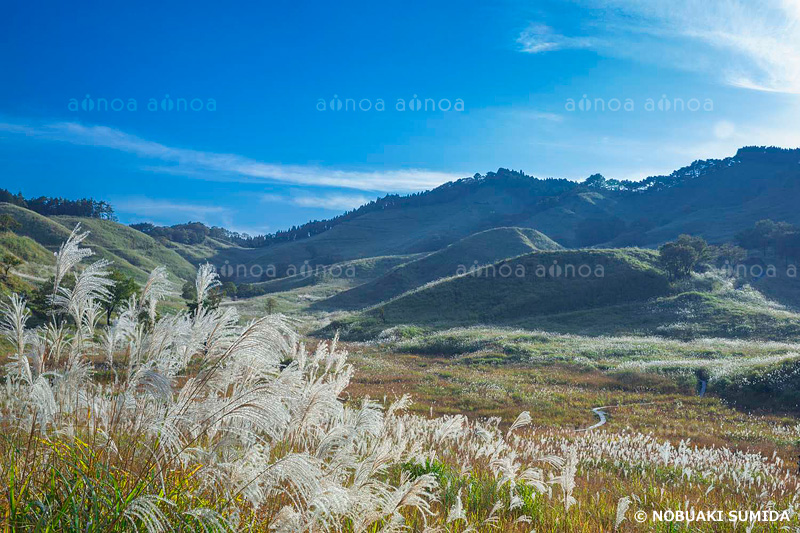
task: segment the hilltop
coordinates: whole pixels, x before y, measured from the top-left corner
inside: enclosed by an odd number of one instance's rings
[[[714,243],[729,240],[739,231],[766,217],[800,224],[800,212],[795,207],[800,199],[800,151],[748,146],[729,158],[700,160],[667,175],[651,177],[639,182],[609,179],[597,174],[579,182],[562,179],[538,179],[519,171],[504,169],[443,184],[435,189],[406,196],[389,195],[332,219],[311,222],[271,236],[247,237],[223,231],[209,234],[202,257],[217,265],[227,262],[245,266],[243,273],[255,265],[274,265],[279,271],[308,262],[318,266],[371,257],[434,252],[480,231],[504,227],[533,228],[566,247],[655,247],[684,233],[699,235]],[[260,281],[247,273],[234,280],[238,283]]]

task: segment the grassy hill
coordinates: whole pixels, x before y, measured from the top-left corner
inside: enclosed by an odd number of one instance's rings
[[[300,273],[267,281],[250,284],[250,290],[254,296],[288,291],[319,284],[325,284],[338,287],[343,290],[378,278],[398,265],[403,264],[419,256],[417,255],[376,257],[343,262],[333,265],[317,265],[316,269],[303,270],[301,266]]]
[[[48,250],[37,242],[29,237],[19,235],[8,231],[0,233],[0,253],[11,253],[26,262],[47,266],[51,266],[55,264],[55,259],[53,253]]]
[[[335,320],[322,334],[340,330],[344,339],[363,340],[374,338],[387,329],[400,326],[395,333],[404,336],[451,327],[489,324],[564,334],[595,336],[624,335],[651,336],[683,340],[719,338],[791,342],[800,341],[800,313],[768,298],[750,285],[738,286],[731,280],[714,271],[694,276],[677,284],[668,285],[647,250],[588,251],[592,254],[611,254],[605,265],[605,277],[599,280],[572,280],[564,277],[534,278],[529,289],[522,283],[497,280],[467,276],[445,279],[399,297],[382,306],[376,306],[364,312]],[[623,257],[633,253],[649,254],[644,256]],[[567,254],[588,252],[560,252]]]
[[[487,179],[470,178],[462,182],[446,184],[434,190],[419,195],[419,201],[395,206],[387,205],[385,209],[371,211],[311,237],[267,247],[235,252],[235,259],[230,259],[223,253],[213,259],[214,264],[222,264],[225,260],[253,265],[275,265],[279,271],[285,271],[290,264],[298,268],[306,261],[313,265],[328,265],[361,258],[433,252],[478,232],[494,228],[516,226],[515,221],[527,218],[532,207],[549,194],[550,180],[537,180],[517,174]],[[559,183],[561,188],[575,186],[566,180],[551,180]],[[251,282],[259,280],[243,278],[235,280]]]
[[[722,160],[697,161],[668,175],[649,178],[650,187],[639,190],[622,190],[618,186],[539,179],[506,169],[445,184],[433,190],[406,197],[386,197],[370,208],[313,236],[262,248],[248,249],[218,249],[211,259],[217,265],[226,260],[260,265],[275,264],[280,270],[306,262],[327,265],[360,258],[436,251],[480,231],[504,227],[535,228],[567,247],[591,245],[609,247],[635,246],[654,247],[683,233],[700,235],[714,243],[730,240],[735,233],[766,217],[800,224],[800,212],[795,207],[800,196],[800,150],[742,149],[733,156]],[[589,243],[581,232],[598,222],[616,220],[622,229]],[[258,279],[240,279],[249,283]]]
[[[193,277],[195,269],[193,265],[175,251],[167,248],[150,237],[129,227],[112,221],[89,218],[67,217],[45,217],[27,209],[5,203],[0,203],[0,214],[9,214],[22,225],[15,233],[38,243],[39,248],[27,246],[40,260],[47,264],[42,249],[47,250],[49,258],[68,237],[75,225],[80,222],[84,230],[91,231],[85,243],[94,250],[96,257],[113,261],[115,267],[143,282],[151,270],[163,264],[176,278],[189,279]]]
[[[357,327],[385,328],[395,324],[420,324],[440,327],[481,323],[492,324],[509,324],[533,317],[640,301],[669,293],[669,282],[656,264],[657,253],[648,250],[625,249],[621,250],[592,250],[536,252],[483,267],[473,272],[438,280],[366,311],[354,321],[362,323]],[[331,329],[347,324],[333,323]]]
[[[318,308],[339,309],[355,309],[371,306],[394,297],[438,279],[452,276],[457,273],[459,268],[466,270],[539,250],[556,250],[562,248],[559,244],[536,230],[525,228],[497,228],[477,233],[448,246],[436,252],[398,266],[381,277],[334,296],[319,303]]]

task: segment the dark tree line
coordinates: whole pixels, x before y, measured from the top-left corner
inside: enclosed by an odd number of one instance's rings
[[[746,249],[759,251],[765,256],[769,253],[774,253],[777,257],[785,259],[800,259],[800,227],[786,222],[776,222],[768,218],[757,222],[754,226],[736,234],[735,239],[738,245]]]
[[[700,237],[685,235],[679,236],[677,240],[662,245],[659,250],[661,264],[673,280],[686,277],[702,264],[714,261],[734,266],[747,259],[748,251],[758,251],[765,257],[771,254],[785,260],[800,260],[800,227],[786,222],[776,222],[768,218],[757,222],[751,227],[737,233],[734,238],[735,243],[726,243],[719,246],[710,246]]]
[[[112,206],[104,201],[98,201],[91,198],[85,198],[74,200],[58,197],[49,197],[43,196],[25,199],[21,193],[13,194],[5,189],[0,189],[0,202],[7,202],[33,211],[45,216],[65,215],[112,220],[117,220]]]
[[[690,165],[674,171],[667,176],[651,176],[645,179],[638,181],[608,179],[600,174],[594,174],[585,180],[582,185],[590,188],[626,192],[636,192],[648,190],[662,190],[673,187],[736,163],[744,156],[752,154],[800,155],[800,149],[788,149],[771,146],[748,146],[739,149],[736,155],[732,157],[721,159],[696,160]]]
[[[471,193],[482,187],[497,187],[512,188],[519,192],[518,197],[529,200],[532,204],[548,197],[555,197],[576,187],[577,183],[564,179],[541,179],[530,177],[521,172],[501,168],[496,172],[489,172],[485,175],[476,174],[472,177],[446,183],[432,190],[405,195],[391,194],[378,198],[364,205],[329,219],[315,220],[270,234],[252,236],[245,233],[234,232],[220,227],[209,227],[199,222],[163,227],[145,223],[131,225],[136,229],[154,237],[164,237],[174,242],[189,244],[202,242],[207,236],[244,247],[257,248],[308,238],[326,231],[337,225],[370,213],[394,209],[413,208],[450,202]]]
[[[185,224],[180,224],[172,226],[156,226],[150,223],[146,223],[132,224],[130,227],[155,238],[165,238],[170,241],[178,243],[191,245],[202,243],[211,232],[210,228],[199,222],[190,222]]]

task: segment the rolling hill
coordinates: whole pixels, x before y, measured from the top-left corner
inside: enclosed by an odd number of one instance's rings
[[[289,276],[280,277],[267,281],[249,284],[247,290],[248,296],[258,296],[266,294],[289,291],[318,284],[326,283],[330,285],[335,285],[342,290],[376,279],[400,264],[405,263],[416,258],[419,254],[414,255],[377,257],[343,262],[332,265],[317,265],[318,268],[305,270],[301,267],[300,272]],[[227,271],[223,268],[223,281],[227,279],[224,274]]]
[[[178,279],[191,279],[194,275],[195,267],[175,251],[167,248],[152,238],[122,224],[106,220],[63,216],[45,217],[34,212],[8,203],[0,203],[0,214],[9,214],[21,225],[15,232],[18,236],[26,237],[38,244],[40,248],[29,246],[30,252],[42,256],[42,249],[47,249],[49,258],[67,238],[77,223],[81,224],[84,230],[91,231],[85,243],[94,250],[96,257],[113,261],[114,266],[141,282],[145,280],[153,268],[163,265]]]
[[[260,248],[218,247],[206,255],[213,264],[275,265],[279,270],[308,261],[315,265],[329,265],[359,258],[434,252],[470,235],[493,228],[514,227],[535,229],[567,247],[610,247],[629,246],[654,247],[683,233],[701,235],[714,244],[729,240],[739,231],[765,218],[800,224],[800,212],[795,207],[800,199],[800,150],[753,147],[740,149],[733,157],[697,161],[668,175],[651,177],[641,182],[610,181],[597,174],[580,183],[562,179],[537,179],[518,171],[504,169],[448,183],[429,191],[403,197],[391,195],[368,204],[342,217],[315,223],[320,232],[293,236],[292,240]],[[238,282],[259,281],[244,275]]]
[[[665,275],[656,265],[657,254],[648,250],[628,249],[624,250],[596,250],[535,252],[482,267],[471,272],[437,280],[365,311],[361,316],[383,323],[387,327],[392,324],[465,325],[478,323],[507,324],[534,316],[597,308],[640,301],[669,293],[669,284]]]
[[[562,246],[536,230],[525,228],[496,228],[474,234],[433,253],[398,266],[382,276],[318,303],[317,307],[325,309],[354,309],[367,307],[392,298],[437,279],[452,276],[458,272],[459,268],[466,270],[540,250],[558,250]]]

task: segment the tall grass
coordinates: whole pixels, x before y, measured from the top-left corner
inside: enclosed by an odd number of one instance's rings
[[[437,479],[431,472],[413,476],[400,465],[422,462],[436,453],[422,448],[406,427],[415,421],[400,418],[406,397],[385,408],[370,399],[347,403],[341,398],[353,372],[335,341],[308,352],[282,318],[272,315],[241,326],[235,309],[210,310],[201,305],[208,291],[220,282],[208,264],[199,268],[196,284],[199,305],[194,313],[158,317],[156,304],[173,290],[163,268],[152,272],[139,297],[131,299],[111,327],[99,330],[100,305],[111,287],[105,260],[76,269],[92,252],[80,245],[87,235],[77,227],[57,254],[49,324],[33,330],[25,327],[30,314],[23,299],[15,295],[4,305],[1,327],[14,352],[4,370],[0,407],[2,415],[1,472],[4,488],[0,515],[9,529],[42,531],[211,530],[237,529],[387,531],[402,529],[408,523],[424,523],[436,498]],[[443,440],[455,426],[448,420],[433,434]],[[70,275],[76,280],[71,290],[64,282]]]
[[[235,309],[213,310],[201,305],[208,291],[219,283],[211,266],[199,267],[196,283],[199,304],[194,312],[159,317],[156,305],[173,291],[164,269],[154,269],[138,298],[132,298],[112,325],[99,329],[100,303],[111,287],[104,260],[79,268],[92,253],[80,245],[87,235],[76,228],[57,254],[49,324],[35,329],[27,328],[29,314],[24,299],[14,295],[3,307],[0,329],[14,352],[4,369],[0,403],[0,477],[0,520],[7,531],[277,531],[281,532],[504,531],[609,531],[627,526],[628,507],[663,508],[705,504],[710,493],[724,502],[797,507],[798,481],[780,457],[672,444],[639,434],[581,433],[535,430],[526,411],[506,428],[500,419],[469,420],[462,415],[428,418],[404,413],[410,401],[405,395],[391,403],[350,399],[346,391],[353,371],[335,339],[309,352],[282,317],[273,315],[241,325]]]

